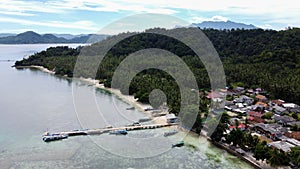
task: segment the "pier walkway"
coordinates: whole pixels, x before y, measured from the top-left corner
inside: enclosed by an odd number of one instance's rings
[[[106,128],[92,129],[78,130],[68,131],[53,133],[51,134],[64,135],[72,136],[81,135],[95,135],[99,134],[108,133],[112,131],[120,130],[124,130],[128,131],[133,130],[137,130],[152,129],[166,127],[178,125],[177,123],[168,123],[164,124],[158,124],[144,125],[140,125],[130,126],[120,127]]]

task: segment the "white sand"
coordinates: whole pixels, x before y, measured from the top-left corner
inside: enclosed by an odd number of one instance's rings
[[[152,115],[151,113],[144,110],[145,109],[152,106],[149,104],[144,104],[137,101],[138,100],[133,97],[135,96],[130,95],[126,95],[122,94],[120,90],[118,89],[109,88],[105,87],[104,86],[103,84],[99,84],[99,80],[97,80],[89,78],[79,78],[80,80],[93,84],[95,87],[100,88],[104,90],[106,90],[114,94],[120,98],[122,100],[138,109],[139,111],[143,112],[150,118],[152,118],[154,123],[159,124],[166,124],[166,118],[165,116],[157,117],[152,117]]]
[[[55,72],[48,69],[42,66],[38,66],[33,65],[29,66],[18,66],[15,68],[32,68],[37,69],[44,72],[52,74],[55,74]]]
[[[156,117],[152,117],[152,113],[144,110],[145,109],[152,106],[149,104],[144,104],[137,101],[138,100],[133,97],[135,96],[129,95],[123,95],[119,89],[107,88],[106,86],[105,88],[103,84],[99,84],[99,80],[97,80],[89,78],[82,78],[82,77],[78,80],[84,81],[93,85],[98,88],[108,91],[114,94],[127,103],[130,104],[140,111],[145,113],[149,118],[152,118],[153,122],[157,124],[166,124],[166,117],[164,116]],[[32,65],[30,66],[19,66],[16,68],[34,68],[47,73],[54,74],[56,73],[52,70],[52,71],[42,66],[38,66]]]

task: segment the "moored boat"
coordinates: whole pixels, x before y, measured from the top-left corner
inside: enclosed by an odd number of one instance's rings
[[[134,107],[128,107],[130,108],[126,108],[126,110],[134,110],[136,108]]]
[[[173,130],[171,131],[165,132],[164,135],[165,137],[173,135],[179,132],[177,130]]]
[[[114,131],[110,131],[109,134],[121,135],[125,135],[129,133],[125,130],[116,130]]]
[[[42,139],[44,140],[42,141],[48,142],[53,141],[60,140],[68,138],[68,135],[62,134],[50,134],[48,133],[47,135],[43,135]]]
[[[184,141],[180,141],[180,142],[173,144],[172,143],[172,148],[176,147],[180,147],[184,146]]]

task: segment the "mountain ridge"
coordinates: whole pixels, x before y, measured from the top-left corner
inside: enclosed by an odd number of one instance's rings
[[[259,28],[257,27],[252,24],[248,24],[235,22],[229,20],[227,21],[204,21],[200,23],[193,23],[192,26],[195,26],[201,28],[201,29],[206,28],[210,28],[222,30],[225,29],[257,29]]]
[[[16,35],[4,34],[5,35],[10,35],[8,36],[0,37],[0,44],[28,44],[47,43],[94,43],[102,40],[109,36],[110,35],[94,34],[85,34],[79,35],[63,34],[66,35],[70,35],[69,38],[65,38],[62,36],[59,37],[58,34],[49,34],[51,33],[43,34],[39,34],[33,31],[27,31]]]

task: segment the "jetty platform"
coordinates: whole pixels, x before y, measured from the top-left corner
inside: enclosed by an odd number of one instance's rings
[[[164,124],[159,124],[141,125],[128,126],[120,127],[104,128],[92,129],[88,129],[78,130],[66,131],[53,133],[51,134],[58,135],[66,135],[70,136],[87,135],[97,135],[105,133],[108,133],[112,131],[123,130],[129,131],[132,130],[139,130],[152,129],[166,127],[178,125],[178,123],[168,123]]]

